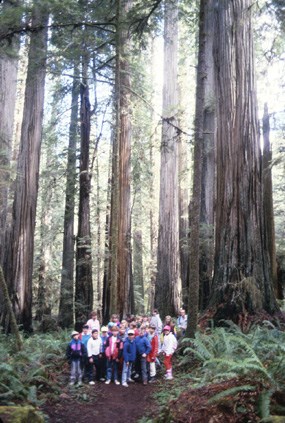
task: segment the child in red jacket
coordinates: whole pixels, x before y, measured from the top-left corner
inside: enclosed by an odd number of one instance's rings
[[[156,371],[156,360],[158,353],[158,345],[159,347],[158,337],[155,332],[156,332],[156,328],[155,325],[150,325],[149,328],[149,338],[151,345],[151,351],[148,355],[147,357],[147,361],[149,364],[149,383],[151,383],[155,381]]]

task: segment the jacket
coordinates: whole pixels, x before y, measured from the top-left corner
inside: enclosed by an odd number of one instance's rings
[[[177,340],[175,336],[174,336],[172,332],[168,333],[170,334],[164,336],[162,348],[161,350],[167,355],[172,355],[176,349],[177,347]]]
[[[79,360],[84,356],[86,356],[86,349],[83,343],[79,340],[72,339],[70,343],[68,344],[66,352],[66,356],[69,361],[72,361]]]
[[[151,345],[146,335],[140,336],[140,335],[135,338],[135,340],[137,349],[137,353],[141,355],[144,354],[148,355],[150,353],[151,349]]]
[[[136,351],[137,349],[135,340],[131,341],[128,339],[124,342],[123,351],[123,357],[125,362],[134,362],[136,359]]]
[[[123,348],[123,343],[117,336],[115,340],[114,339],[113,335],[109,336],[106,342],[106,347],[105,351],[106,357],[110,360],[114,360],[118,358],[119,358],[120,352],[121,352]]]
[[[158,354],[158,337],[159,336],[155,335],[151,338],[150,342],[151,346],[151,350],[149,354],[147,356],[147,362],[155,362]]]

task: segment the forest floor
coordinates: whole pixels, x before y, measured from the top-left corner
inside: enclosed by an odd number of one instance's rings
[[[48,423],[68,423],[72,422],[83,423],[138,423],[142,418],[144,422],[177,423],[238,423],[259,422],[260,418],[256,414],[254,403],[258,394],[258,388],[253,392],[245,392],[238,395],[229,395],[219,404],[211,404],[210,400],[213,396],[225,390],[235,388],[246,382],[235,379],[195,389],[188,388],[181,392],[181,388],[176,392],[177,382],[179,386],[179,378],[172,381],[165,381],[160,374],[156,383],[145,386],[138,382],[130,384],[128,388],[122,386],[118,386],[113,383],[107,385],[103,382],[97,382],[91,386],[87,384],[78,387],[68,385],[68,373],[60,375],[61,392],[56,400],[45,403],[41,408],[47,419]],[[155,395],[164,392],[172,393],[172,400],[167,403],[167,407],[162,407]]]
[[[134,423],[143,417],[155,413],[157,408],[156,403],[152,397],[158,386],[153,383],[146,386],[138,382],[130,383],[128,388],[121,385],[117,386],[112,381],[108,386],[103,382],[95,382],[95,386],[85,383],[81,386],[75,385],[71,387],[68,383],[68,375],[63,374],[60,381],[61,391],[57,400],[48,401],[40,408],[47,418],[48,423],[68,423],[72,422],[83,423]]]

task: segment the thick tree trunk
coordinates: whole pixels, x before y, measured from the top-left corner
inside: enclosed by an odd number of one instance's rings
[[[214,0],[207,0],[205,7],[204,27],[205,37],[205,69],[207,77],[205,83],[204,122],[204,131],[201,191],[201,208],[200,225],[201,229],[200,238],[200,260],[199,264],[200,280],[199,308],[203,310],[207,306],[210,294],[214,262],[214,208],[215,186],[215,141],[216,127],[215,104],[214,79],[213,68],[213,41],[214,37],[213,24],[213,4]]]
[[[189,283],[188,306],[189,314],[187,330],[187,335],[193,338],[196,331],[197,326],[199,299],[199,261],[200,229],[201,195],[202,167],[204,135],[204,118],[205,96],[205,81],[207,76],[205,54],[205,10],[208,0],[200,0],[199,28],[199,45],[197,75],[196,102],[195,113],[195,133],[194,156],[193,188],[192,195],[192,200],[190,206],[190,238],[189,271]]]
[[[165,0],[164,47],[164,74],[162,140],[161,145],[160,188],[159,213],[159,230],[158,237],[157,270],[155,300],[155,305],[159,310],[161,316],[178,314],[180,289],[179,236],[178,183],[178,155],[177,148],[179,135],[177,131],[177,120],[178,94],[177,77],[178,19],[178,10],[176,1]]]
[[[32,33],[30,41],[23,118],[15,188],[15,193],[13,209],[12,233],[8,248],[9,256],[5,265],[5,277],[10,283],[9,287],[16,316],[18,321],[26,331],[32,331],[32,279],[36,206],[38,189],[38,182],[43,110],[46,67],[47,33],[47,27],[48,13],[36,5],[33,10],[32,22],[34,27],[42,28]]]
[[[116,115],[116,131],[113,149],[112,182],[110,242],[109,246],[111,253],[111,257],[109,270],[110,304],[109,308],[111,313],[119,313],[121,318],[130,312],[131,284],[131,226],[130,193],[130,175],[131,133],[130,110],[130,80],[128,59],[129,47],[128,30],[124,23],[125,16],[129,9],[131,4],[131,0],[117,0],[117,6],[116,73],[115,93]]]
[[[221,0],[215,5],[215,39],[214,52],[217,107],[217,196],[216,219],[215,265],[211,305],[217,308],[215,319],[231,319],[235,321],[243,321],[248,313],[254,313],[264,309],[271,314],[278,310],[273,290],[268,251],[265,246],[264,239],[265,230],[263,215],[261,160],[254,78],[253,51],[251,16],[251,2],[247,0]]]
[[[80,115],[81,119],[81,141],[80,154],[79,201],[78,226],[76,258],[76,273],[75,296],[75,317],[77,322],[83,322],[87,320],[89,314],[93,307],[92,261],[90,222],[90,193],[91,185],[89,169],[89,155],[90,133],[90,114],[89,87],[84,83],[86,80],[86,74],[83,70],[84,76],[84,81],[81,85],[80,89],[81,107]],[[82,65],[85,68],[87,62]]]
[[[78,104],[79,96],[78,69],[76,65],[74,67],[74,76],[71,101],[71,112],[69,130],[69,143],[68,150],[67,173],[65,200],[64,227],[63,243],[62,272],[60,294],[59,315],[58,319],[61,327],[66,328],[71,327],[73,323],[73,319],[74,275],[74,214],[75,202],[76,180],[76,149],[77,141],[78,113],[79,109]]]
[[[19,44],[19,39],[15,37],[14,38],[9,46],[2,42],[0,45],[1,50],[0,65],[0,170],[1,174],[0,197],[0,264],[3,265],[4,255],[5,233],[7,226],[8,202],[8,196],[10,180],[10,166],[12,143],[13,130],[15,106],[16,99],[17,83],[18,56]],[[17,5],[16,1],[14,5],[8,1],[4,1],[2,6],[4,11]],[[5,53],[5,49],[7,49],[7,53]]]

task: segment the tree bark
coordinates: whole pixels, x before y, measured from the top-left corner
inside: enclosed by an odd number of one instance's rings
[[[76,273],[75,296],[75,314],[76,322],[83,322],[87,320],[89,314],[93,307],[92,261],[90,219],[90,193],[91,185],[89,167],[90,124],[90,116],[91,114],[89,96],[89,89],[87,83],[87,75],[86,71],[88,62],[85,57],[83,60],[83,81],[80,87],[81,108],[80,112],[81,124],[80,168],[79,183],[79,213],[76,252]]]
[[[252,28],[251,23],[251,2],[247,0],[222,0],[215,5],[215,41],[214,48],[215,80],[217,104],[217,192],[215,258],[213,288],[210,305],[216,308],[215,320],[230,319],[236,322],[245,321],[247,314],[255,313],[264,310],[271,314],[278,310],[273,290],[268,251],[264,242],[265,231],[263,213],[261,161],[254,77]]]
[[[214,9],[213,0],[208,0],[205,5],[204,27],[205,39],[205,70],[206,72],[205,87],[204,115],[203,146],[201,192],[201,205],[200,226],[201,230],[200,237],[200,259],[199,263],[200,283],[199,307],[202,311],[208,304],[211,289],[214,261],[214,210],[215,188],[215,147],[216,124],[215,101],[213,63],[213,41],[214,37],[213,24],[213,17]]]
[[[16,317],[19,324],[27,331],[32,331],[32,279],[36,206],[37,200],[40,154],[45,82],[47,41],[47,30],[48,12],[39,6],[34,6],[32,16],[33,26],[41,28],[31,34],[28,61],[23,119],[21,133],[20,148],[18,160],[13,209],[12,232],[7,249],[9,256],[4,266],[5,279],[9,281],[9,288]]]
[[[178,9],[176,1],[165,0],[164,29],[164,73],[162,139],[161,146],[160,187],[159,212],[159,229],[158,236],[157,271],[155,297],[155,305],[159,310],[161,316],[170,315],[177,315],[179,306],[180,287],[181,283],[180,278],[179,247],[179,221],[178,198],[178,156],[177,149],[179,133],[176,128],[177,124],[178,91],[177,80],[177,66],[178,62],[177,58],[178,40]]]
[[[189,311],[188,323],[186,332],[189,337],[194,337],[197,328],[199,297],[199,261],[200,229],[201,196],[202,166],[203,155],[204,133],[204,118],[205,96],[205,89],[207,73],[206,67],[205,50],[206,37],[205,34],[205,11],[208,0],[200,0],[199,27],[199,45],[197,73],[196,103],[195,112],[194,168],[193,177],[193,185],[192,198],[190,206],[190,233],[189,276],[188,313]]]
[[[262,159],[263,169],[263,187],[264,209],[265,240],[268,244],[269,258],[270,256],[271,273],[275,294],[277,298],[282,298],[282,287],[280,287],[278,283],[277,272],[276,249],[275,238],[275,229],[274,218],[273,201],[272,174],[271,170],[272,162],[272,154],[270,140],[270,119],[267,104],[264,105],[263,126],[263,155]]]
[[[77,141],[78,113],[79,109],[78,105],[79,97],[78,69],[77,65],[74,65],[74,75],[71,100],[71,112],[69,130],[69,144],[68,149],[67,174],[65,198],[64,227],[63,244],[62,271],[60,293],[59,316],[58,318],[60,326],[64,328],[72,327],[73,321],[73,316],[74,306],[73,302],[74,296],[74,218],[75,201],[76,181],[76,151]]]

